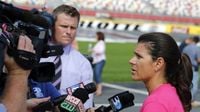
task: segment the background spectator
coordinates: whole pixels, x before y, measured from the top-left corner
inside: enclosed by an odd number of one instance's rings
[[[96,95],[98,96],[102,94],[102,74],[104,66],[106,62],[106,47],[104,33],[100,32],[97,32],[96,34],[96,38],[97,42],[91,50],[91,55],[93,58],[93,62],[94,78],[95,83],[96,81],[97,86]]]

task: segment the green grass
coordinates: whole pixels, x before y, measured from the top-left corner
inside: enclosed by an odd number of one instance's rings
[[[132,81],[131,77],[129,61],[130,59],[133,55],[133,49],[135,48],[135,44],[131,43],[106,43],[106,55],[107,57],[106,64],[103,71],[103,81],[106,82],[130,82]],[[79,48],[82,54],[88,54],[87,50],[89,42],[79,42]],[[93,43],[92,43],[93,45],[95,44]]]

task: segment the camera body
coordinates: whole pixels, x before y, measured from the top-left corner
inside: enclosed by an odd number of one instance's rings
[[[7,49],[8,55],[12,56],[15,60],[18,65],[25,69],[33,69],[34,67],[38,67],[39,65],[40,58],[45,57],[60,55],[63,53],[63,49],[61,45],[57,45],[51,46],[48,45],[48,42],[51,38],[52,34],[51,32],[52,26],[54,22],[53,16],[50,14],[39,12],[35,13],[31,11],[22,9],[15,7],[12,4],[8,4],[4,2],[0,1],[0,73],[4,73],[2,69],[4,65],[4,51],[7,46]],[[34,48],[36,52],[35,54],[17,49],[18,42],[20,34],[21,35],[27,35],[31,40]],[[49,74],[45,74],[43,75],[47,75]],[[47,77],[49,76],[45,76],[43,77]]]

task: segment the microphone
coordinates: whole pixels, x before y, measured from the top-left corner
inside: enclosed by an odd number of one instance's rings
[[[75,90],[79,88],[83,88],[86,89],[89,94],[95,92],[96,90],[96,84],[93,82],[89,83],[85,85],[84,86],[83,82],[76,84],[68,88],[66,88],[67,94],[73,95],[72,94]]]
[[[134,101],[134,96],[131,92],[130,94],[129,91],[124,91],[126,92],[119,93],[113,96],[108,99],[110,105],[108,107],[104,106],[101,106],[94,111],[97,112],[108,112],[112,110],[114,112],[118,112],[123,109],[134,105],[133,99]]]
[[[66,95],[62,95],[56,98],[53,98],[55,99],[51,101],[51,100],[44,102],[40,103],[40,104],[33,108],[33,112],[39,112],[50,111],[54,109],[54,107],[63,102],[66,97],[68,96]]]
[[[77,88],[79,89],[76,89],[74,93],[71,95],[62,95],[56,98],[51,101],[51,100],[44,102],[41,103],[35,107],[33,109],[34,112],[37,112],[50,111],[54,109],[54,107],[59,105],[59,109],[63,111],[60,112],[67,112],[72,109],[76,109],[77,111],[77,109],[82,110],[82,106],[83,106],[82,102],[85,103],[87,99],[89,99],[87,90],[86,90],[82,88]]]
[[[15,7],[11,4],[8,4],[4,2],[0,1],[0,14],[8,17],[13,17],[8,19],[12,19],[12,23],[13,22],[17,20],[20,20],[27,23],[32,23],[32,24],[40,26],[47,29],[51,27],[51,23],[47,22],[49,21],[47,20],[42,16],[38,14],[35,14],[31,13],[31,11],[26,10]]]
[[[62,103],[60,102],[63,102],[68,95],[69,97],[69,98],[66,100],[68,101],[74,97],[75,97],[77,97],[73,99],[79,98],[77,99],[80,99],[84,104],[89,97],[88,98],[88,94],[92,93],[96,91],[96,86],[94,82],[91,82],[84,86],[84,88],[78,88],[74,89],[74,92],[70,95],[68,94],[62,95],[58,97],[53,99],[52,101],[50,100],[46,102],[41,103],[37,106],[34,108],[34,112],[38,112],[47,110],[51,110],[56,106],[60,104]],[[67,111],[65,110],[68,109],[70,110],[71,107],[77,107],[77,105],[80,106],[81,105],[80,101],[78,104],[76,103],[75,105],[70,104],[73,106],[70,106],[70,105],[69,101],[66,106],[66,103],[65,105],[66,101],[62,106],[62,108],[60,106],[60,109],[64,109],[63,111]],[[81,83],[77,84],[75,85],[80,85]],[[69,96],[74,96],[72,97]]]
[[[65,99],[59,106],[60,111],[63,112],[85,112],[84,105],[83,105],[87,100],[88,98],[89,100],[88,92],[87,90],[82,88],[77,88],[79,89],[76,89],[74,93],[72,95],[68,95]]]
[[[54,76],[55,76],[55,66],[53,62],[43,62],[41,63],[40,63],[35,66],[34,67],[31,71],[30,76],[29,74],[29,78],[35,80],[33,81],[42,82],[50,82],[52,81]]]

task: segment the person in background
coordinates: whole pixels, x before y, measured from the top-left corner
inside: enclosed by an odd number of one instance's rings
[[[189,112],[191,109],[191,94],[190,90],[192,83],[192,66],[189,58],[186,54],[182,54],[179,50],[178,46],[175,41],[170,35],[163,33],[155,32],[147,33],[140,36],[137,43],[135,50],[133,51],[134,55],[130,60],[132,79],[138,81],[143,81],[146,87],[149,94],[147,98],[145,99],[141,108],[140,112]]]
[[[67,94],[67,93],[66,89],[72,87],[72,86],[77,84],[82,83],[85,85],[89,83],[93,82],[93,71],[90,62],[78,51],[72,47],[72,43],[76,36],[76,34],[78,27],[80,18],[80,14],[77,10],[77,9],[73,7],[68,5],[62,4],[54,9],[52,13],[54,18],[54,22],[52,32],[52,37],[49,43],[50,44],[59,44],[63,46],[64,53],[62,55],[58,56],[54,56],[46,58],[41,59],[41,62],[53,62],[58,59],[59,60],[55,62],[60,62],[60,65],[56,71],[55,81],[53,81],[54,86],[56,86],[60,93],[63,94]],[[93,94],[89,94],[89,98],[84,105],[85,109],[87,109],[91,107],[93,107]],[[60,76],[56,75],[60,72]]]
[[[200,49],[197,45],[198,41],[199,43],[199,37],[197,36],[195,36],[191,38],[191,42],[183,49],[183,53],[185,53],[189,56],[192,63],[193,69],[193,74],[192,85],[193,83],[191,91],[192,95],[192,106],[197,107],[195,106],[200,106],[200,101],[198,101],[196,100],[196,96],[198,91],[199,77],[198,68],[199,70],[200,56]]]
[[[96,39],[97,41],[93,48],[91,50],[91,55],[93,58],[93,63],[92,61],[93,66],[94,76],[94,81],[96,82],[97,86],[96,95],[98,96],[102,94],[102,75],[103,69],[105,65],[106,61],[106,49],[105,38],[104,33],[100,32],[96,32]]]
[[[179,46],[180,51],[182,52],[185,47],[193,41],[193,38],[191,37],[189,37],[187,38],[181,42],[181,44]]]

